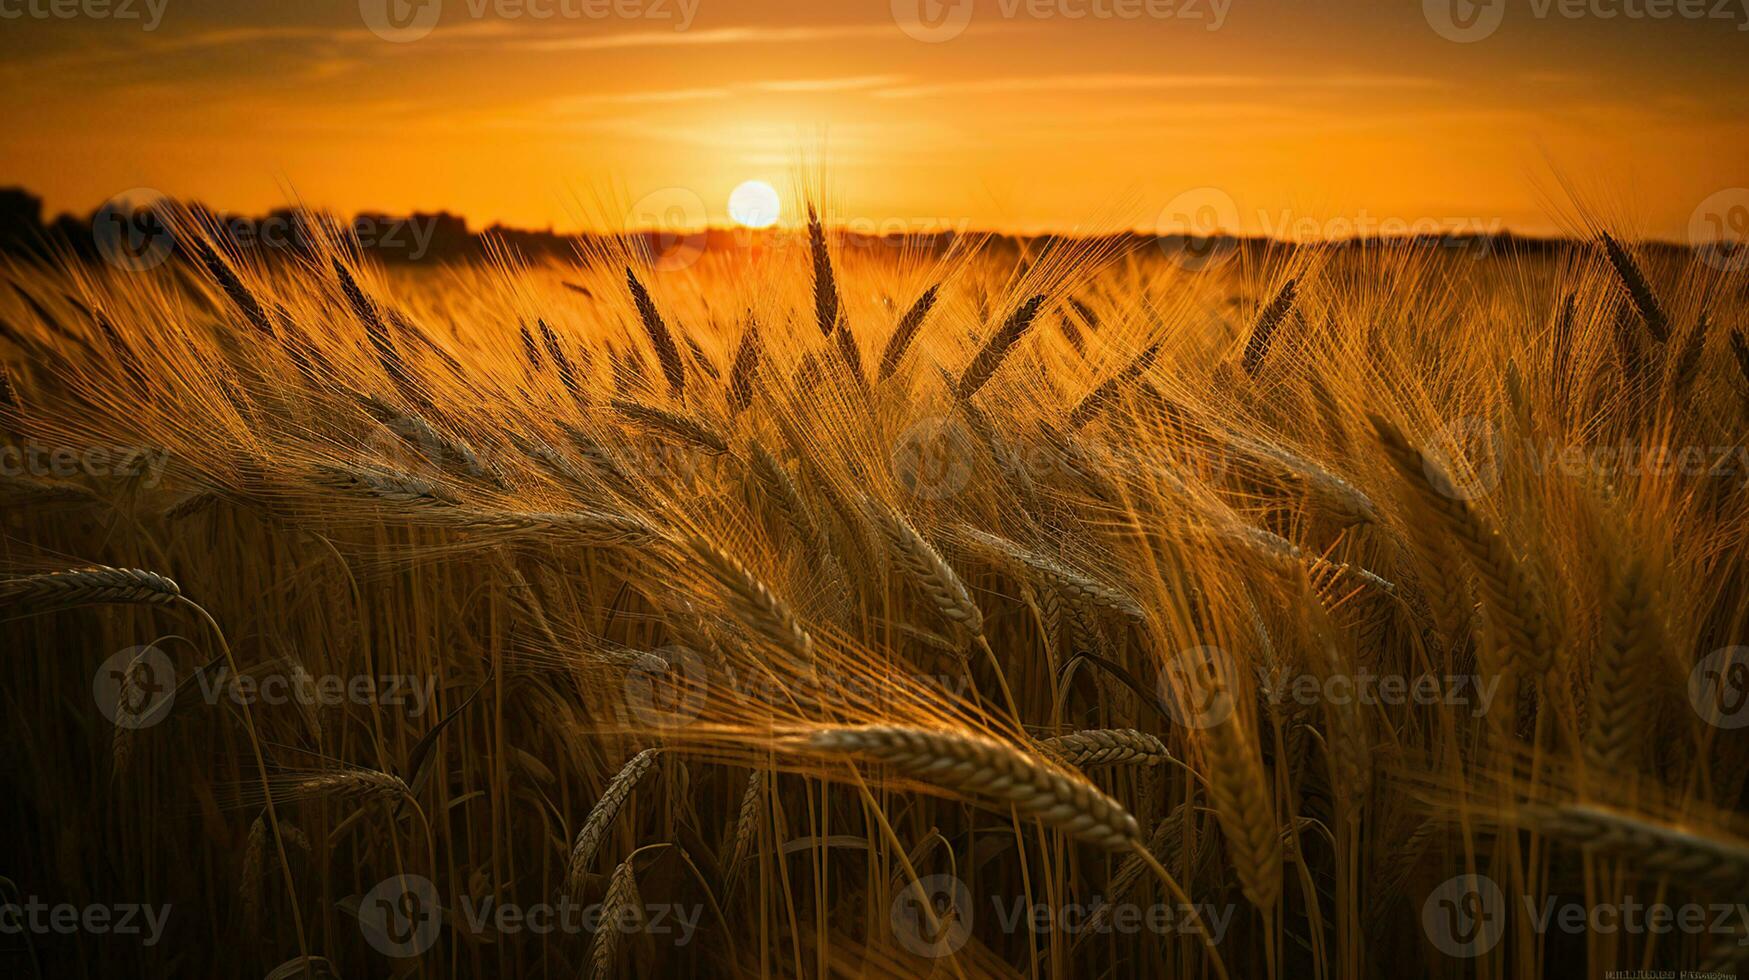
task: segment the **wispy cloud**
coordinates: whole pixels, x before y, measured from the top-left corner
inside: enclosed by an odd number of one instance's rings
[[[1186,75],[1102,73],[1022,76],[978,79],[896,87],[875,92],[876,97],[901,99],[944,95],[1025,92],[1085,92],[1164,89],[1228,89],[1253,87],[1402,88],[1434,88],[1444,84],[1434,80],[1407,76],[1363,75],[1294,78],[1228,74]]]
[[[769,92],[831,92],[863,90],[896,84],[905,81],[908,76],[888,74],[827,78],[776,80],[756,83],[752,88]]]
[[[731,27],[684,31],[653,30],[601,35],[529,38],[514,42],[517,46],[536,51],[565,51],[694,46],[758,44],[788,44],[888,36],[902,40],[903,36],[891,22],[878,24],[777,27]]]

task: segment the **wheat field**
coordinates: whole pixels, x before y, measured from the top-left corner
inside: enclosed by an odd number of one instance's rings
[[[1453,249],[1429,241],[1295,247],[1253,241],[1191,256],[1124,239],[900,241],[843,235],[825,220],[763,248],[707,252],[684,268],[655,262],[641,238],[593,244],[571,261],[385,269],[337,238],[309,255],[246,256],[183,226],[179,260],[145,272],[74,262],[6,267],[0,301],[6,520],[0,598],[5,644],[6,900],[159,908],[152,935],[5,935],[10,976],[1521,977],[1690,968],[1732,977],[1749,963],[1748,719],[1748,284],[1692,252],[1617,235]],[[1681,927],[1646,922],[1648,907],[1671,909]]]

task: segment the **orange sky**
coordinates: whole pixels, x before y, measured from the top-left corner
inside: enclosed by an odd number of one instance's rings
[[[1749,179],[1749,0],[1681,0],[1722,18],[1628,17],[1666,0],[1497,0],[1477,10],[1489,37],[1457,44],[1434,29],[1444,0],[972,0],[514,0],[73,0],[0,0],[0,76],[9,116],[0,131],[0,180],[43,194],[50,210],[88,211],[110,195],[138,186],[250,213],[298,200],[348,213],[365,208],[458,210],[473,222],[567,229],[617,224],[645,194],[671,187],[722,223],[727,192],[742,179],[766,179],[790,196],[796,174],[823,175],[834,213],[850,222],[1031,230],[1172,224],[1175,214],[1213,215],[1248,232],[1309,233],[1393,221],[1548,232],[1558,227],[1570,184],[1583,204],[1650,234],[1682,238],[1700,203]],[[42,16],[55,2],[84,15]]]

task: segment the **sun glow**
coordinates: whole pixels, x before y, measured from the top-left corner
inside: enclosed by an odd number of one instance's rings
[[[777,221],[781,212],[781,204],[777,191],[767,182],[756,180],[748,180],[735,187],[728,197],[728,211],[731,218],[741,225],[751,228],[767,228]]]

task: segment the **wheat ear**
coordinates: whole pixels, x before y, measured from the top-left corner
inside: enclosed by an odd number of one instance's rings
[[[960,577],[937,551],[903,516],[880,504],[868,501],[867,510],[886,542],[896,562],[916,583],[943,616],[974,634],[981,634],[983,625],[982,614]]]
[[[568,863],[567,883],[570,890],[574,893],[580,890],[598,849],[607,831],[623,805],[644,775],[652,768],[660,749],[650,748],[639,752],[626,762],[606,786],[575,838]]]
[[[807,747],[827,754],[865,757],[891,766],[907,776],[943,789],[989,796],[1014,805],[1022,813],[1074,837],[1113,850],[1128,849],[1141,839],[1136,820],[1117,802],[1086,781],[1049,768],[1040,760],[1007,744],[969,733],[875,725],[823,730],[805,739]]]
[[[641,323],[657,354],[659,362],[670,388],[671,394],[677,397],[683,393],[685,384],[684,366],[676,343],[647,290],[629,266],[625,270],[627,284],[633,298]]]
[[[1538,586],[1489,521],[1460,497],[1453,483],[1441,468],[1408,443],[1399,429],[1375,414],[1370,418],[1387,456],[1425,510],[1433,516],[1470,559],[1490,614],[1490,623],[1504,649],[1518,653],[1532,673],[1543,674],[1552,666],[1557,641],[1555,629],[1543,610]]]
[[[1647,670],[1661,651],[1664,639],[1644,558],[1634,557],[1620,566],[1604,612],[1604,634],[1598,647],[1590,684],[1586,747],[1593,760],[1611,770],[1631,769],[1643,739],[1640,711],[1644,701]]]
[[[1154,736],[1134,729],[1090,729],[1043,740],[1040,745],[1078,768],[1134,763],[1154,765],[1171,758],[1171,754],[1161,740]]]
[[[1645,276],[1628,251],[1606,232],[1602,236],[1602,243],[1608,258],[1646,327],[1655,340],[1662,344],[1669,340],[1668,320]]]
[[[931,286],[921,294],[903,316],[885,346],[877,372],[877,380],[884,381],[894,373],[906,352],[916,339],[926,318],[936,301],[940,287],[939,283]]]
[[[1241,366],[1248,376],[1256,376],[1269,352],[1275,333],[1292,308],[1297,295],[1297,279],[1289,278],[1268,305],[1261,310],[1248,339],[1242,355]]]
[[[1749,842],[1729,840],[1657,821],[1617,809],[1587,804],[1530,807],[1527,815],[1530,828],[1565,842],[1617,857],[1653,873],[1667,875],[1686,883],[1701,883],[1719,888],[1739,889],[1749,884]]]
[[[963,400],[968,400],[984,386],[1001,366],[1015,345],[1032,325],[1044,301],[1045,296],[1035,295],[1020,304],[978,352],[962,373],[957,383],[956,394]]]
[[[837,325],[840,307],[840,300],[823,227],[812,204],[808,204],[807,225],[813,276],[813,289],[817,324],[824,336],[830,336]]]
[[[39,609],[53,609],[89,604],[168,604],[182,596],[178,584],[163,575],[138,569],[93,566],[84,568],[27,576],[0,582],[0,605],[29,604]]]
[[[610,980],[615,974],[622,927],[619,920],[626,911],[641,904],[632,859],[628,858],[614,869],[602,902],[596,930],[589,952],[589,977],[593,980]]]

